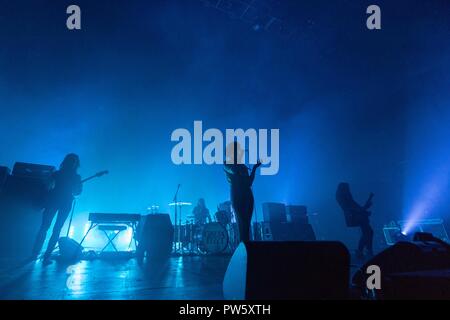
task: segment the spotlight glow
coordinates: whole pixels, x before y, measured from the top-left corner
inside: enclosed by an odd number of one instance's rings
[[[442,197],[441,196],[446,188],[448,183],[447,178],[449,171],[449,167],[439,169],[434,177],[429,183],[425,185],[422,194],[414,203],[407,218],[407,222],[404,226],[402,233],[408,234],[417,224],[417,222],[425,216],[438,204]]]

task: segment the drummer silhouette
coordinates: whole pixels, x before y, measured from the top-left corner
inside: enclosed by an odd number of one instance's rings
[[[210,223],[212,222],[209,210],[206,206],[205,201],[203,198],[199,198],[197,204],[194,208],[192,214],[194,218],[195,222],[195,224],[203,224]]]
[[[231,188],[230,193],[232,206],[235,212],[236,218],[238,224],[240,239],[241,242],[250,240],[250,228],[254,204],[254,200],[253,193],[251,188],[255,178],[256,169],[262,164],[259,160],[253,167],[249,175],[250,170],[243,162],[244,151],[236,140],[235,141],[227,145],[226,152],[226,160],[224,163],[224,169],[226,176]]]

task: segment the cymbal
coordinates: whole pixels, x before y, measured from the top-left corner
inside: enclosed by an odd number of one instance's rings
[[[193,204],[189,202],[173,202],[168,204],[170,205],[168,206],[190,206]]]

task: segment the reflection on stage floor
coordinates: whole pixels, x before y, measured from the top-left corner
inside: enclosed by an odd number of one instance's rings
[[[0,273],[0,299],[92,299],[96,300],[111,299],[156,299],[203,299],[223,299],[222,290],[222,282],[230,256],[182,256],[180,257],[171,257],[166,262],[155,263],[145,262],[140,266],[135,259],[100,259],[83,261],[70,265],[55,261],[51,264],[46,266],[40,261],[18,263],[3,261]]]

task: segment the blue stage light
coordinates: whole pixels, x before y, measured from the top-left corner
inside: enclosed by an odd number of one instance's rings
[[[449,171],[447,167],[443,167],[445,168],[440,168],[432,179],[425,186],[422,190],[421,195],[416,199],[411,208],[408,215],[407,214],[406,222],[403,227],[402,233],[409,234],[417,225],[419,221],[429,215],[434,208],[439,204],[443,196],[448,185],[447,177]]]

